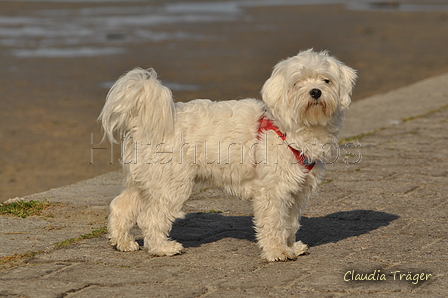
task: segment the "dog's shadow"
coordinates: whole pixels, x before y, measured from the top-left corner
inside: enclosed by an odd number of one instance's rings
[[[297,239],[311,246],[316,246],[332,242],[336,242],[351,237],[358,236],[388,225],[399,217],[397,215],[371,210],[354,210],[350,211],[343,211],[330,214],[323,217],[301,217],[301,228],[297,234]],[[245,239],[251,241],[255,241],[255,236],[251,216],[225,216],[215,213],[190,213],[183,219],[177,220],[174,224],[171,232],[170,237],[180,242],[186,247],[196,247],[206,243],[214,242],[226,238],[230,238]]]

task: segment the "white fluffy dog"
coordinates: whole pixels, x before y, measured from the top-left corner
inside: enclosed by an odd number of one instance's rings
[[[138,68],[127,73],[116,82],[109,92],[99,119],[108,138],[114,142],[114,132],[119,132],[123,147],[123,166],[126,178],[126,189],[111,202],[108,227],[111,244],[121,251],[139,251],[139,245],[130,234],[130,229],[137,223],[144,233],[144,245],[151,254],[160,256],[180,254],[184,250],[181,244],[168,238],[174,220],[184,216],[181,208],[190,195],[195,181],[206,180],[238,197],[253,201],[255,231],[258,243],[262,250],[262,257],[270,261],[282,261],[295,258],[306,252],[307,246],[296,239],[301,209],[316,189],[322,178],[325,160],[331,152],[331,147],[335,144],[343,114],[351,102],[350,96],[356,77],[355,71],[324,52],[319,53],[308,50],[278,63],[261,90],[263,100],[249,99],[214,102],[200,99],[184,103],[174,103],[171,91],[157,80],[154,69],[145,70]]]

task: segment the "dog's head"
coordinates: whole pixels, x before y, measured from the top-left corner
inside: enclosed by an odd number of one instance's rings
[[[275,66],[271,76],[262,87],[262,97],[275,117],[286,126],[309,125],[326,125],[335,121],[350,104],[351,94],[356,78],[356,71],[324,52],[317,53],[312,50],[307,50],[280,62]]]

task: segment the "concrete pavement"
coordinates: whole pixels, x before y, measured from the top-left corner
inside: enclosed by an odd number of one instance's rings
[[[342,137],[359,146],[341,146],[339,160],[327,166],[327,173],[319,195],[310,202],[303,215],[297,238],[310,245],[310,253],[290,262],[269,263],[260,259],[252,228],[250,203],[230,197],[218,190],[198,186],[185,207],[188,217],[175,223],[171,236],[185,245],[186,253],[172,257],[152,257],[143,250],[129,253],[118,252],[109,245],[104,233],[97,237],[89,235],[105,226],[109,202],[120,192],[120,173],[114,172],[72,185],[25,197],[24,200],[40,200],[58,204],[45,211],[42,215],[23,218],[0,215],[0,296],[25,297],[319,297],[448,297],[448,236],[447,196],[448,190],[448,75],[443,75],[385,94],[354,103],[347,115]],[[139,240],[139,229],[133,231]]]

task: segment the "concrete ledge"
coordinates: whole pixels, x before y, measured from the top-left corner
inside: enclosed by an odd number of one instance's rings
[[[448,270],[448,227],[446,194],[448,190],[446,163],[448,152],[447,124],[448,108],[439,108],[448,104],[448,73],[383,95],[355,102],[347,115],[343,137],[378,131],[361,139],[362,160],[357,163],[345,163],[342,158],[329,166],[320,194],[311,202],[302,217],[297,238],[310,246],[310,254],[299,257],[296,261],[281,263],[267,263],[260,258],[251,223],[252,215],[250,203],[230,197],[219,190],[197,187],[183,210],[188,213],[185,219],[176,221],[170,236],[185,245],[186,253],[172,257],[153,257],[143,250],[130,253],[118,252],[109,245],[105,235],[86,239],[79,237],[105,226],[109,203],[121,190],[121,173],[114,172],[72,185],[25,197],[24,200],[46,200],[58,204],[41,216],[22,218],[0,216],[0,257],[4,257],[0,263],[0,296],[41,297],[102,297],[113,295],[128,297],[311,297],[333,296],[448,297],[446,274]],[[142,244],[141,230],[132,229],[137,241]],[[371,281],[359,280],[361,274],[371,276]],[[403,123],[401,119],[427,114]],[[68,243],[62,248],[54,243]]]
[[[340,137],[347,138],[374,131],[378,129],[401,123],[404,119],[424,114],[432,110],[436,110],[448,104],[448,73],[440,76],[435,77],[424,80],[403,88],[398,89],[387,93],[373,96],[353,103],[347,111]]]

